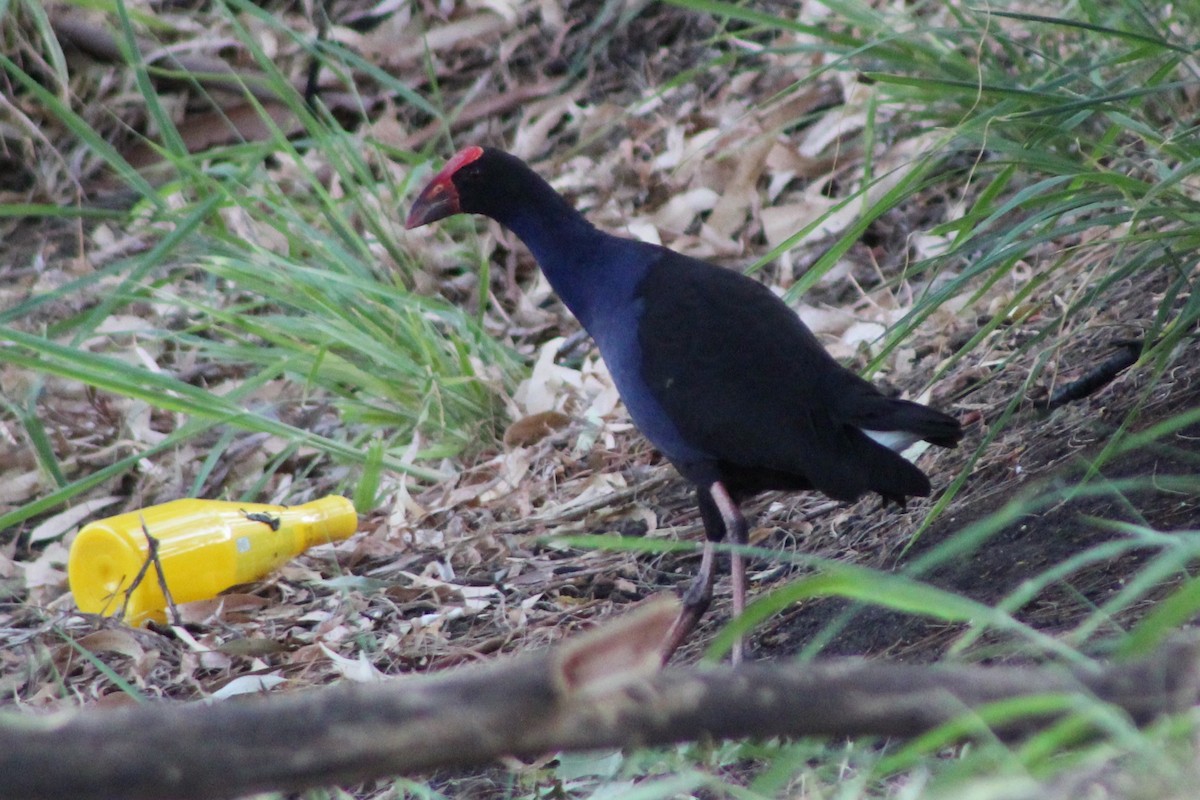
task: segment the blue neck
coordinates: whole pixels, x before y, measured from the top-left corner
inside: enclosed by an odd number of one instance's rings
[[[581,215],[556,196],[557,204],[523,204],[514,208],[498,221],[518,236],[528,248],[557,291],[560,283],[569,284],[574,273],[586,259],[589,245],[594,247],[598,239],[604,236]]]
[[[547,185],[547,193],[538,193],[537,202],[517,203],[497,213],[497,220],[516,234],[530,251],[557,294],[583,325],[594,333],[593,324],[605,307],[629,298],[641,273],[642,260],[634,255],[639,243],[615,237],[598,230]]]
[[[594,339],[636,425],[673,460],[690,464],[704,456],[684,439],[655,396],[643,375],[639,332],[646,303],[638,289],[669,250],[642,242],[613,236],[596,229],[545,181],[515,157],[496,151],[487,151],[483,157],[489,161],[486,192],[466,174],[462,183],[470,190],[463,210],[490,216],[515,234],[531,252],[557,294]]]

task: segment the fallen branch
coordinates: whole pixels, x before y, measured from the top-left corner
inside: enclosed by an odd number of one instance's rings
[[[209,89],[227,91],[239,96],[249,93],[262,102],[281,100],[276,89],[266,75],[256,70],[237,70],[222,58],[200,54],[172,52],[143,37],[137,37],[135,43],[138,55],[150,66],[158,67],[166,71],[165,80],[187,87],[194,83]],[[114,31],[90,16],[73,11],[55,8],[50,16],[50,24],[61,45],[72,47],[102,63],[125,64],[126,59]],[[304,90],[304,82],[298,80],[295,85],[297,92]]]
[[[1138,723],[1194,706],[1200,696],[1200,640],[1170,644],[1146,660],[1091,670],[904,665],[843,660],[811,664],[751,664],[736,668],[656,669],[663,633],[676,615],[675,601],[660,601],[547,652],[431,676],[358,684],[211,704],[147,705],[112,711],[79,711],[46,716],[0,715],[0,798],[226,798],[264,790],[295,790],[444,767],[483,766],[504,755],[530,757],[559,750],[664,744],[708,737],[916,735],[994,701],[1047,693],[1089,697],[1121,707]],[[1044,724],[1056,715],[1008,721],[1001,732],[1011,734]]]

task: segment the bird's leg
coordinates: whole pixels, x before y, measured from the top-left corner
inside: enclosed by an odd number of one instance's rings
[[[683,607],[665,638],[662,659],[664,665],[696,626],[711,602],[715,573],[714,567],[715,557],[713,543],[722,540],[728,531],[730,540],[736,544],[746,544],[748,538],[746,522],[736,503],[721,482],[715,481],[708,486],[700,486],[697,490],[698,503],[705,526],[706,541],[699,570],[682,599]],[[741,553],[733,553],[731,559],[734,616],[740,616],[745,606],[745,566]],[[742,656],[742,642],[739,636],[731,656],[734,663],[740,663]]]
[[[665,636],[662,654],[662,662],[665,666],[675,651],[694,629],[711,603],[715,573],[713,568],[714,554],[713,542],[706,540],[703,546],[701,566],[697,574],[682,598],[682,607],[678,616]]]
[[[728,532],[731,543],[736,546],[745,546],[748,542],[748,527],[746,521],[737,504],[722,483],[714,482],[709,488],[709,492],[720,515],[724,530]],[[731,572],[733,619],[740,618],[745,608],[746,586],[746,572],[745,561],[742,553],[733,551],[730,560]],[[736,665],[742,661],[744,646],[743,638],[739,636],[735,642],[731,654],[731,662]]]

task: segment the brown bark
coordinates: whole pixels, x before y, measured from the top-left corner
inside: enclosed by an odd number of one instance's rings
[[[228,798],[262,790],[291,790],[445,767],[483,766],[502,756],[533,756],[560,750],[661,744],[710,737],[916,735],[993,701],[1045,693],[1092,697],[1121,707],[1138,723],[1195,705],[1200,697],[1200,640],[1169,644],[1145,661],[1077,671],[1055,668],[905,665],[844,660],[809,664],[750,664],[739,667],[655,669],[662,635],[675,617],[675,603],[653,603],[623,619],[546,652],[431,676],[347,685],[212,704],[150,705],[107,711],[79,711],[43,717],[0,714],[0,798]],[[1049,721],[1047,717],[1009,721],[1000,733],[1018,733]]]

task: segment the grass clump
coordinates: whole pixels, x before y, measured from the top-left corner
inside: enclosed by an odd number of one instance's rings
[[[518,364],[512,352],[482,330],[481,316],[446,299],[399,236],[401,208],[420,158],[410,153],[400,162],[368,132],[349,134],[327,113],[308,109],[289,79],[271,65],[256,37],[266,30],[287,31],[268,15],[251,14],[254,33],[241,26],[239,43],[265,68],[248,97],[269,129],[256,140],[198,149],[190,131],[181,130],[147,70],[133,53],[142,41],[121,5],[113,40],[135,69],[128,79],[149,112],[150,138],[127,140],[120,151],[104,142],[103,110],[88,106],[84,117],[55,90],[72,86],[66,71],[49,74],[29,69],[53,42],[33,35],[23,41],[24,65],[5,58],[6,76],[44,114],[43,125],[62,138],[42,142],[63,162],[84,153],[102,156],[89,167],[94,193],[111,198],[100,227],[92,226],[95,199],[77,197],[75,207],[23,204],[5,209],[7,215],[61,219],[90,246],[99,238],[110,243],[111,255],[89,253],[87,269],[58,271],[2,311],[3,360],[42,377],[8,396],[29,441],[49,441],[41,418],[54,416],[47,380],[62,378],[97,390],[92,403],[148,404],[154,433],[170,436],[176,448],[196,444],[210,468],[183,470],[185,480],[138,494],[197,492],[287,498],[278,480],[211,486],[212,465],[246,436],[268,436],[273,452],[313,451],[334,470],[324,489],[355,492],[361,481],[378,486],[381,470],[429,481],[446,478],[443,459],[479,451],[495,440]],[[48,447],[37,450],[60,503],[94,485],[94,473],[83,473]],[[6,526],[47,510],[43,501],[3,516]],[[19,4],[9,15],[27,23],[42,19],[39,10]],[[200,88],[200,95],[230,115],[229,100]],[[121,419],[109,421],[109,443],[125,436]],[[128,476],[135,462],[124,460],[109,482]],[[343,423],[314,425],[323,413],[336,415]],[[154,162],[147,172],[130,166],[134,157]],[[71,193],[71,187],[46,183],[35,189]],[[370,491],[358,494],[368,508],[380,499]],[[228,118],[228,126],[254,127]]]

